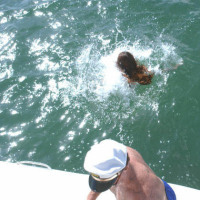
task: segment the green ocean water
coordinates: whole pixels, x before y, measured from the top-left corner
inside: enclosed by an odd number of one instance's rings
[[[19,1],[9,0],[0,0],[0,161],[16,162],[25,160],[45,163],[55,169],[84,173],[83,164],[85,155],[92,145],[106,138],[110,138],[132,147],[139,151],[145,160],[158,176],[169,182],[200,189],[200,71],[200,2],[196,0],[143,0],[139,1],[131,0],[92,1],[80,0],[69,1],[59,0],[40,1],[28,0]],[[137,85],[130,88],[116,67],[117,56],[122,51],[130,51],[142,63],[155,73],[152,84],[147,86]],[[174,71],[163,72],[162,69],[169,69],[179,63],[184,64]]]

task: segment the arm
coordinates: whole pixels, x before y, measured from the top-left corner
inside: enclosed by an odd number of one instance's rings
[[[90,192],[87,197],[87,200],[96,200],[97,198],[97,197],[101,194],[93,191],[90,191]]]
[[[181,64],[176,64],[173,69],[177,69],[180,65],[183,65],[183,63],[179,63]]]
[[[162,71],[166,72],[167,71],[176,70],[179,66],[183,65],[183,62],[182,62],[178,64],[176,64],[173,68],[167,69],[163,69]]]
[[[130,88],[131,86],[132,85],[136,85],[136,81],[131,80],[126,74],[122,74],[126,79],[127,77],[127,79],[129,86]]]

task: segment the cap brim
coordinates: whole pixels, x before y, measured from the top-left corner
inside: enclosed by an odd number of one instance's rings
[[[89,185],[92,191],[100,193],[101,192],[103,192],[107,190],[116,182],[117,178],[116,176],[114,179],[107,181],[99,181],[95,180],[90,174],[89,179]]]

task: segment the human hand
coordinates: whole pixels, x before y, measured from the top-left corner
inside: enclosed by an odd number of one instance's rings
[[[175,65],[174,69],[176,69],[180,66],[184,64],[182,59],[181,62],[179,64]]]

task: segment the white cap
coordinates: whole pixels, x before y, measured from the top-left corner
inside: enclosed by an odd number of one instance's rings
[[[92,146],[91,150],[89,150],[85,157],[84,166],[85,170],[97,177],[100,178],[104,179],[109,178],[115,175],[120,171],[126,167],[127,157],[127,150],[126,146],[122,144],[110,139],[107,139],[100,142],[100,143],[93,146]]]

